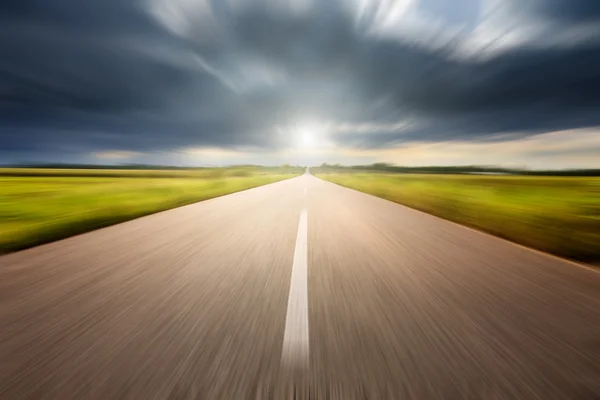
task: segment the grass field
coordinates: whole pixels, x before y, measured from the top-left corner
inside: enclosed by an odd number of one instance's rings
[[[0,169],[0,254],[52,241],[171,208],[289,178],[303,173],[301,168],[285,168],[233,167],[229,168],[211,168],[183,170],[116,170],[30,169]]]
[[[508,176],[454,175],[420,175],[385,173],[338,172],[329,173],[325,170],[313,169],[313,173],[323,179],[351,188],[378,196],[453,221],[485,231],[524,245],[569,258],[592,262],[600,262],[600,178]]]

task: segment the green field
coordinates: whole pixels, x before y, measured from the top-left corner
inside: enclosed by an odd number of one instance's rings
[[[485,231],[521,244],[561,256],[583,261],[596,262],[600,260],[600,178],[509,176],[401,174],[394,173],[330,171],[316,168],[311,171],[321,178],[347,187],[368,193],[453,221]]]
[[[301,168],[232,167],[228,168],[210,168],[178,170],[34,169],[0,169],[0,254],[52,241],[156,212],[293,177],[304,172]]]

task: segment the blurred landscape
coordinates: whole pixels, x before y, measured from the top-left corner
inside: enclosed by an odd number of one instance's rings
[[[399,400],[600,400],[600,0],[0,0],[0,400],[222,400],[254,399]]]
[[[592,169],[572,170],[526,170],[479,166],[456,166],[406,167],[385,163],[351,166],[325,164],[310,169],[313,174],[325,180],[380,197],[540,250],[576,260],[595,263],[600,260],[600,171]],[[0,168],[0,221],[0,252],[5,253],[52,241],[172,208],[297,176],[304,172],[304,167],[286,165],[278,167],[238,166],[215,168],[190,168],[144,165],[107,166],[99,165],[46,165],[26,168]]]
[[[142,169],[133,166],[128,169],[109,169],[97,167],[93,169],[63,168],[1,168],[0,173],[0,254],[41,244],[164,210],[290,178],[303,172],[303,168],[287,166],[277,167],[239,166],[222,168]]]
[[[600,177],[597,170],[563,171],[525,171],[476,167],[451,167],[405,168],[384,164],[369,166],[344,167],[326,165],[312,170],[315,175],[328,181],[377,196],[462,224],[479,229],[521,244],[561,256],[583,261],[596,262],[600,259]]]

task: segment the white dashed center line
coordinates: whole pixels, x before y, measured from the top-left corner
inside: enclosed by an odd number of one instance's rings
[[[309,358],[309,339],[308,316],[307,281],[307,252],[308,248],[307,225],[307,210],[302,210],[299,220],[298,231],[294,255],[289,295],[282,352],[282,365],[293,367],[307,367]]]

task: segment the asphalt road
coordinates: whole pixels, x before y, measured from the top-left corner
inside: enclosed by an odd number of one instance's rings
[[[40,247],[0,257],[0,399],[343,399],[600,399],[600,273],[501,240],[392,203],[307,176],[300,177],[165,212]]]

